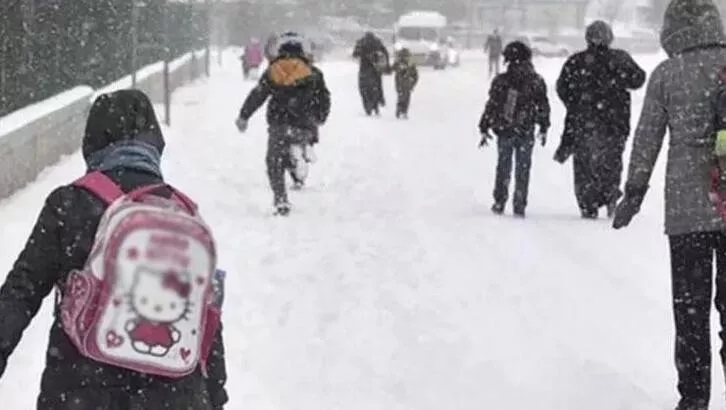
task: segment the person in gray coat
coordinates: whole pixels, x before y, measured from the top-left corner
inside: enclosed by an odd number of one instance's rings
[[[673,0],[666,10],[660,43],[670,57],[655,69],[650,78],[640,119],[635,134],[624,198],[617,207],[613,224],[616,229],[627,226],[640,209],[667,130],[670,134],[665,192],[665,228],[670,244],[673,302],[676,331],[675,350],[679,392],[681,399],[677,410],[704,410],[708,408],[711,385],[711,353],[709,327],[713,281],[713,256],[717,263],[716,286],[716,307],[720,314],[722,340],[726,339],[726,225],[709,199],[710,183],[709,175],[713,159],[714,108],[712,100],[718,85],[718,72],[726,63],[726,38],[718,9],[711,0]],[[721,362],[726,365],[726,350],[721,350]]]

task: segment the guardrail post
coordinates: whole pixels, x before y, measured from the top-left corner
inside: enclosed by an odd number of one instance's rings
[[[163,76],[164,96],[165,118],[165,124],[170,127],[171,123],[171,93],[170,80],[169,57],[169,52],[167,52],[164,62]]]

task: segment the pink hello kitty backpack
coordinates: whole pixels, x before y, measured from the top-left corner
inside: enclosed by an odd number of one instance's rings
[[[152,185],[126,194],[110,179],[101,173],[90,173],[73,184],[87,189],[109,205],[100,222],[91,252],[83,270],[70,272],[60,305],[61,325],[81,354],[96,361],[149,374],[177,378],[190,374],[199,366],[206,375],[206,362],[220,322],[221,306],[216,305],[213,282],[216,265],[216,250],[212,234],[198,213],[196,205],[183,194],[173,189],[171,200],[150,194],[155,190],[166,185]]]

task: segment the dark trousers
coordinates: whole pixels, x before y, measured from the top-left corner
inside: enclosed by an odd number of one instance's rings
[[[503,135],[497,137],[498,151],[498,161],[496,173],[495,189],[493,194],[495,202],[502,205],[506,204],[509,196],[509,186],[511,178],[513,162],[513,156],[516,161],[515,178],[515,186],[513,202],[515,211],[524,211],[527,205],[528,192],[533,148],[534,144],[534,140],[533,136],[511,135]]]
[[[615,203],[622,195],[620,188],[623,169],[623,154],[625,147],[625,138],[614,138],[608,135],[594,134],[586,137],[579,144],[575,151],[573,162],[575,192],[579,208],[586,212],[596,212],[600,207]]]
[[[372,68],[362,68],[359,74],[359,92],[363,103],[364,109],[367,114],[370,114],[379,110],[379,106],[385,105],[385,99],[383,91],[381,74],[376,71]]]
[[[290,148],[291,144],[300,143],[311,143],[315,137],[315,131],[311,130],[299,129],[287,126],[271,126],[267,129],[269,134],[268,141],[268,145],[266,157],[267,172],[274,199],[275,204],[288,202],[287,190],[285,176],[285,171],[289,168],[290,162]]]
[[[412,91],[402,89],[397,91],[397,98],[398,96],[396,112],[398,116],[402,114],[407,115],[409,109]]]
[[[722,365],[726,363],[726,351],[724,347],[726,323],[726,234],[718,232],[711,233],[697,233],[670,237],[672,276],[673,307],[676,331],[675,358],[678,375],[678,390],[681,396],[681,406],[685,409],[706,409],[711,389],[711,361],[710,316],[714,276],[713,271],[714,255],[716,263],[715,285],[716,289],[715,305],[720,317],[720,335],[722,342],[720,354]]]

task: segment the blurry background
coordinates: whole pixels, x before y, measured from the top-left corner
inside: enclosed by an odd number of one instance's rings
[[[138,66],[212,45],[243,45],[250,37],[267,38],[271,33],[294,30],[304,33],[325,49],[346,49],[366,31],[373,31],[387,41],[391,41],[393,24],[402,13],[414,10],[436,10],[448,17],[450,33],[462,47],[480,48],[488,34],[498,27],[506,38],[514,38],[522,34],[546,36],[559,44],[569,44],[568,48],[581,47],[583,27],[591,20],[601,18],[612,23],[622,47],[634,49],[657,45],[657,29],[668,0],[3,0],[0,4],[0,116],[32,102],[37,101],[79,84],[100,86],[129,73],[133,65],[134,31],[138,37]],[[726,0],[716,0],[723,6]]]
[[[0,116],[35,101],[40,100],[80,84],[96,87],[107,84],[131,71],[134,30],[138,35],[138,65],[142,66],[168,57],[173,58],[193,49],[203,48],[208,42],[209,26],[205,4],[186,1],[148,0],[132,2],[128,0],[4,0],[0,2]]]

